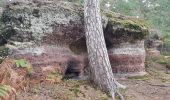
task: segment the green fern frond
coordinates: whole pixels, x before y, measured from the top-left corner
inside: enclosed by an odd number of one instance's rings
[[[16,66],[19,67],[25,68],[26,67],[29,65],[29,62],[24,59],[19,59],[21,60],[15,60]]]
[[[15,60],[16,65],[19,69],[21,67],[22,68],[26,68],[27,71],[29,75],[32,74],[33,70],[33,67],[32,66],[27,60],[23,59],[18,59],[20,60]]]
[[[0,89],[0,97],[4,97],[4,96],[8,95],[8,92],[2,89]]]
[[[14,88],[10,86],[6,85],[0,85],[0,100],[6,98],[10,97],[11,94],[16,94],[16,92]]]

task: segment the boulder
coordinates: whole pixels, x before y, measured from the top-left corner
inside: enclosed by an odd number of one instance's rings
[[[19,59],[24,58],[30,61],[34,67],[39,67],[56,66],[61,73],[65,74],[68,68],[72,67],[70,73],[81,72],[77,75],[82,75],[83,71],[88,65],[87,52],[86,48],[83,12],[83,7],[78,4],[67,2],[50,0],[50,2],[43,1],[43,2],[37,0],[37,2],[29,0],[29,2],[22,2],[22,1],[15,3],[9,3],[5,9],[2,16],[2,22],[4,23],[4,27],[1,34],[8,42],[5,46],[9,48],[10,57],[15,59]],[[143,20],[128,17],[118,14],[111,12],[102,12],[102,19],[105,39],[112,67],[114,72],[118,74],[129,74],[140,73],[145,71],[145,64],[144,66],[145,58],[145,53],[144,44],[143,40],[148,33],[147,27]],[[69,64],[73,61],[72,65]]]

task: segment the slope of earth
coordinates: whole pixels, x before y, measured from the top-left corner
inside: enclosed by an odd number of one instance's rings
[[[18,95],[17,100],[110,100],[110,97],[109,97],[104,93],[99,90],[90,84],[89,82],[85,81],[67,80],[64,81],[58,84],[41,84],[35,85],[31,87],[24,92],[20,92]]]
[[[0,100],[109,100],[109,96],[105,93],[101,91],[87,81],[79,80],[75,79],[69,80],[65,78],[59,73],[49,66],[50,67],[41,67],[43,68],[38,70],[38,69],[34,67],[31,68],[31,66],[27,67],[23,67],[23,63],[27,63],[26,62],[22,60],[17,61],[19,60],[5,59],[0,65],[0,85],[7,85],[11,86],[13,90],[16,90],[17,94],[17,99],[11,97],[11,92],[8,93],[0,91],[1,94],[0,94]],[[2,94],[2,93],[6,93],[7,94]],[[13,99],[8,99],[8,98],[12,98]],[[18,65],[19,63],[19,67],[17,67]],[[30,73],[30,69],[32,70]],[[5,97],[3,98],[1,98],[1,97]],[[3,96],[8,96],[6,97]]]
[[[147,57],[146,66],[147,64],[146,69],[148,74],[144,76],[121,78],[117,80],[122,84],[127,86],[127,89],[123,90],[119,90],[123,95],[125,98],[125,100],[169,100],[170,96],[170,74],[168,74],[168,69],[164,64],[164,58],[166,58],[161,56],[159,57]],[[42,83],[34,85],[32,85],[23,92],[18,93],[18,100],[111,100],[111,98],[106,94],[97,89],[95,86],[86,81],[66,80],[65,80],[56,84]]]

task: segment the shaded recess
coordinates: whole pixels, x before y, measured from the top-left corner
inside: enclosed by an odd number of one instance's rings
[[[70,60],[69,62],[68,60],[67,67],[67,68],[64,75],[63,79],[69,79],[78,78],[80,75],[81,71],[78,66],[79,66],[77,61],[75,60]]]
[[[81,38],[78,40],[70,44],[69,47],[71,51],[77,54],[86,53],[87,51],[86,40],[83,36],[83,38]],[[108,49],[112,47],[113,47],[113,45],[111,41],[110,42],[108,38],[105,38],[106,46]]]
[[[120,44],[121,43],[129,42],[132,43],[136,43],[136,41],[142,40],[149,34],[148,27],[147,23],[144,20],[130,17],[128,17],[112,12],[108,12],[106,13],[102,13],[102,16],[106,16],[108,18],[108,22],[106,23],[106,27],[102,30],[104,30],[104,35],[107,49],[109,49]],[[73,42],[69,45],[70,49],[77,54],[83,53],[88,51],[87,50],[85,36],[81,36],[83,37]]]
[[[113,15],[113,13],[108,14],[110,15],[105,14],[108,18],[108,22],[106,26],[107,27],[103,29],[104,31],[104,35],[107,49],[109,49],[120,44],[121,43],[129,42],[132,43],[136,43],[136,41],[144,39],[148,34],[149,33],[147,29],[148,29],[144,22],[142,20],[140,21],[136,20],[138,19],[133,19],[122,17],[124,16],[120,17],[119,16],[115,17],[117,15]],[[81,36],[83,37],[73,42],[69,45],[70,49],[75,53],[78,54],[82,53],[87,52],[86,41],[85,36]]]
[[[70,50],[77,54],[79,54],[87,52],[87,50],[86,41],[84,37],[82,38],[79,39],[79,40],[72,42],[69,46]]]

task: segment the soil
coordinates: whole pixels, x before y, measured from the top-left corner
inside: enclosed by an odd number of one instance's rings
[[[97,89],[88,82],[86,81],[67,80],[66,80],[62,82],[57,84],[46,84],[42,83],[42,84],[35,85],[31,87],[24,92],[20,92],[18,95],[17,100],[110,100],[110,97],[109,97],[103,92]]]
[[[125,79],[120,80],[120,83],[127,86],[127,89],[123,90],[122,93],[126,99],[127,100],[170,100],[170,74],[167,74],[167,68],[165,66],[155,62],[150,59],[146,62],[146,67],[147,75],[139,77],[133,77]]]

